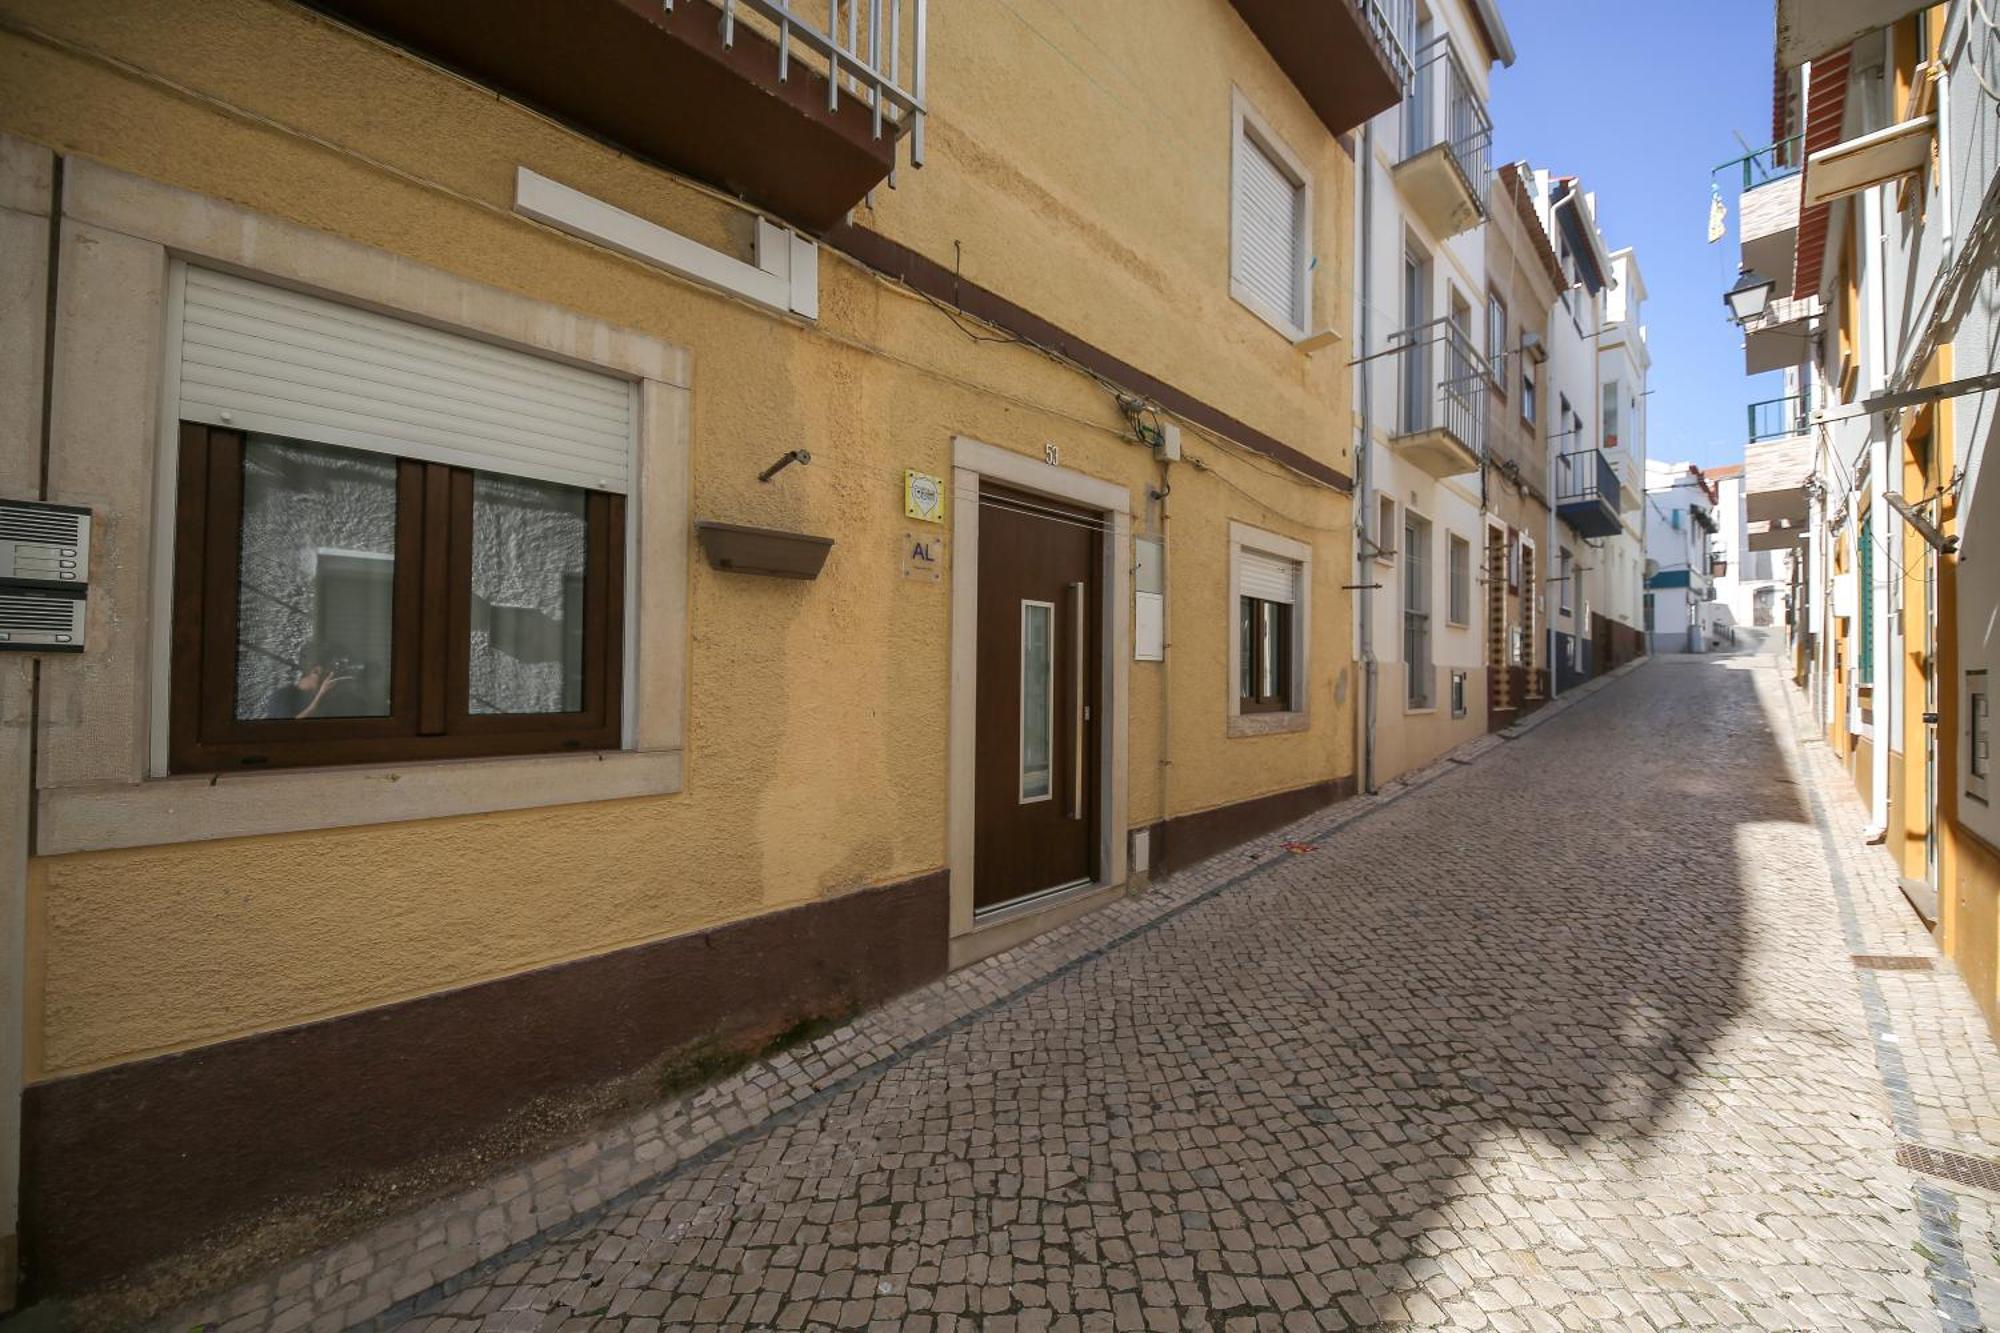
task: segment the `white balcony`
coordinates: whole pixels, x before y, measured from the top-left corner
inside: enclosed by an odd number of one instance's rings
[[[1795,263],[1802,177],[1799,172],[1795,169],[1789,174],[1745,190],[1739,200],[1739,223],[1742,266],[1771,277],[1788,287]]]
[[[1391,346],[1400,348],[1394,358],[1398,373],[1398,423],[1388,443],[1395,451],[1430,476],[1440,479],[1480,471],[1484,457],[1485,416],[1491,381],[1485,359],[1478,355],[1468,335],[1449,319],[1441,319],[1391,336]]]
[[[1490,174],[1491,122],[1476,87],[1446,37],[1439,37],[1417,53],[1414,80],[1403,113],[1403,156],[1392,173],[1412,212],[1439,238],[1458,235],[1483,221]]]

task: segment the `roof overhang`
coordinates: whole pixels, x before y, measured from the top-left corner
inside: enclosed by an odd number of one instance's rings
[[[1560,292],[1565,285],[1560,265],[1536,207],[1525,176],[1525,163],[1504,163],[1498,169],[1491,190],[1496,193],[1504,192],[1509,196],[1513,209],[1542,268],[1556,291]]]
[[[1516,59],[1516,52],[1509,33],[1493,0],[1474,0],[1471,7],[1474,16],[1493,58],[1504,67],[1512,67]]]
[[[1583,280],[1594,294],[1610,285],[1610,262],[1602,246],[1594,219],[1591,215],[1583,192],[1567,181],[1557,181],[1554,188],[1558,193],[1552,211],[1570,246],[1583,260],[1581,267],[1588,270]]]
[[[1919,170],[1927,162],[1937,120],[1934,112],[1854,138],[1808,155],[1801,201],[1807,205],[1823,204]]]

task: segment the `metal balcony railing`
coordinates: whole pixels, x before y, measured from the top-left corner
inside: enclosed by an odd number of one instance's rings
[[[1753,443],[1802,433],[1807,429],[1810,418],[1810,396],[1801,394],[1781,397],[1749,404],[1746,411],[1748,441]]]
[[[1408,97],[1414,78],[1414,64],[1411,54],[1401,36],[1407,20],[1406,14],[1413,6],[1415,0],[1358,0],[1364,22],[1386,55],[1393,68],[1397,85],[1403,97]]]
[[[1802,136],[1793,136],[1718,165],[1712,172],[1712,177],[1738,167],[1741,171],[1741,189],[1747,191],[1764,184],[1796,174],[1802,167]]]
[[[1410,435],[1437,428],[1449,432],[1474,453],[1484,458],[1486,409],[1491,381],[1489,361],[1481,355],[1464,329],[1448,317],[1389,335],[1390,346],[1401,348],[1395,358],[1399,376],[1398,401],[1401,406],[1401,434]]]
[[[1492,124],[1484,104],[1448,36],[1440,35],[1416,52],[1412,91],[1405,105],[1405,142],[1402,156],[1406,160],[1442,142],[1447,145],[1451,156],[1483,209],[1491,173]]]
[[[1622,486],[1616,471],[1607,455],[1597,448],[1560,453],[1557,458],[1557,507],[1601,501],[1615,513],[1622,508]]]
[[[720,0],[723,45],[732,46],[738,21],[756,25],[773,37],[777,45],[777,78],[786,81],[793,60],[802,60],[828,80],[828,111],[837,111],[843,89],[872,108],[874,137],[910,135],[910,164],[923,166],[926,77],[927,0]],[[661,0],[668,11],[678,3],[712,3],[708,0]]]

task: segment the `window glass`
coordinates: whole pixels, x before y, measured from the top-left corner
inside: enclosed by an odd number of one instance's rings
[[[1259,602],[1260,635],[1259,664],[1260,668],[1259,697],[1267,699],[1276,698],[1280,693],[1281,631],[1281,608],[1273,603]]]
[[[240,720],[386,716],[389,712],[397,490],[395,461],[379,455],[252,434],[243,446],[235,692],[235,716]]]
[[[475,714],[569,713],[583,710],[584,589],[588,534],[585,492],[556,484],[478,472],[473,483],[468,711]]]
[[[1021,658],[1021,801],[1044,800],[1052,795],[1052,772],[1054,709],[1053,603],[1023,600],[1022,607]]]
[[[1469,623],[1471,594],[1470,543],[1455,534],[1448,539],[1449,619],[1455,624],[1464,625]]]

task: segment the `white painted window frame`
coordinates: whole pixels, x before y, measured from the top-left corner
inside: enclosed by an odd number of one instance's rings
[[[76,158],[65,173],[64,283],[79,292],[57,332],[58,365],[80,368],[52,386],[52,496],[116,514],[102,558],[101,650],[47,678],[51,712],[45,719],[36,852],[42,855],[362,825],[671,793],[683,786],[689,511],[689,355],[677,346],[321,232]],[[631,383],[636,400],[634,483],[628,496],[624,744],[615,751],[218,774],[166,774],[177,425],[174,275],[190,261],[614,375]]]
[[[1228,594],[1225,620],[1227,644],[1225,686],[1227,701],[1226,735],[1233,738],[1303,731],[1309,727],[1312,558],[1312,549],[1307,543],[1233,520],[1228,527]],[[1242,640],[1239,632],[1242,556],[1248,550],[1293,563],[1296,580],[1291,649],[1290,708],[1282,711],[1242,713],[1241,703]]]
[[[1228,246],[1228,274],[1232,298],[1295,345],[1308,337],[1313,321],[1312,283],[1315,224],[1315,194],[1311,172],[1238,88],[1232,88]],[[1235,275],[1235,223],[1244,145],[1251,141],[1290,176],[1301,197],[1297,238],[1298,270],[1293,276],[1302,318],[1295,322],[1289,312],[1275,310],[1239,282]]]
[[[1448,528],[1446,535],[1446,627],[1457,629],[1470,629],[1474,614],[1474,601],[1476,593],[1471,541],[1466,537]],[[1459,545],[1466,549],[1465,569],[1465,615],[1459,618],[1453,614],[1452,597],[1453,568],[1451,562],[1453,552]]]

